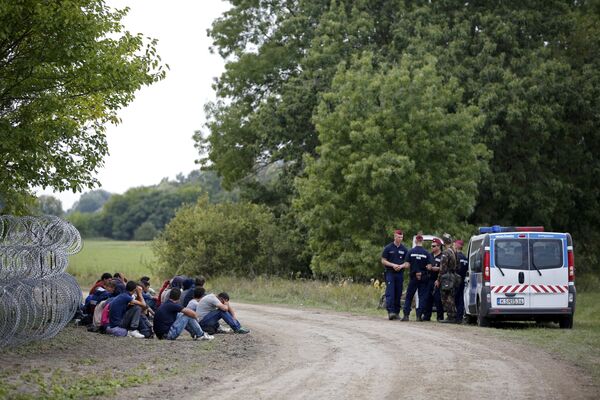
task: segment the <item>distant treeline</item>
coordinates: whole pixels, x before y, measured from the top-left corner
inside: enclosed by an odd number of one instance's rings
[[[178,208],[185,204],[194,204],[202,196],[207,196],[210,202],[237,201],[238,195],[234,192],[229,192],[221,189],[220,180],[213,171],[193,171],[186,177],[180,174],[174,182],[165,179],[155,186],[138,187],[129,189],[123,194],[111,194],[102,190],[95,190],[82,195],[80,199],[67,213],[66,218],[75,225],[84,237],[104,237],[119,240],[152,240],[174,216]]]

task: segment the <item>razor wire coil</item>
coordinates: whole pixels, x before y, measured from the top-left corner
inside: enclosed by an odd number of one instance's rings
[[[77,253],[82,247],[81,235],[73,225],[57,217],[52,216],[32,217],[19,217],[4,215],[0,217],[0,347],[11,345],[19,345],[30,341],[47,339],[56,335],[73,317],[82,299],[81,289],[75,279],[65,272],[68,264],[68,256]]]

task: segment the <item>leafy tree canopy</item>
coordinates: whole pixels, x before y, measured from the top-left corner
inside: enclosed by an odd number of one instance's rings
[[[156,40],[144,39],[141,34],[134,35],[124,30],[121,21],[128,10],[112,10],[101,0],[76,0],[59,2],[35,0],[0,1],[0,155],[0,196],[3,207],[2,212],[24,212],[23,201],[32,187],[51,187],[58,191],[71,190],[75,192],[97,184],[94,175],[108,152],[104,131],[107,123],[118,123],[117,111],[132,101],[136,90],[163,78],[165,72],[156,51]]]
[[[296,204],[309,231],[309,243],[314,254],[312,265],[314,273],[327,276],[349,276],[369,278],[381,269],[378,260],[381,244],[396,226],[410,232],[457,229],[473,211],[477,194],[477,185],[485,168],[486,150],[484,145],[473,145],[475,130],[483,123],[476,108],[461,105],[461,91],[456,80],[445,82],[438,73],[436,59],[431,56],[422,61],[404,57],[400,66],[378,70],[373,65],[373,56],[368,52],[347,68],[342,65],[334,78],[331,91],[325,94],[314,119],[321,143],[317,148],[318,158],[309,158],[305,178],[298,179],[299,193]]]
[[[210,32],[216,50],[226,59],[226,70],[215,85],[217,101],[208,105],[208,134],[195,136],[200,149],[207,152],[205,162],[222,175],[226,184],[246,187],[253,202],[281,202],[285,213],[293,199],[306,226],[313,251],[317,259],[312,266],[333,262],[333,255],[326,255],[327,244],[340,247],[336,234],[354,235],[350,242],[357,258],[366,260],[360,243],[375,243],[374,236],[386,225],[371,210],[389,207],[387,195],[378,193],[371,204],[359,196],[353,200],[343,191],[347,181],[367,185],[354,190],[359,194],[373,190],[367,171],[378,171],[377,162],[370,159],[370,147],[356,145],[355,137],[371,137],[374,154],[382,149],[381,139],[388,130],[393,139],[411,146],[449,135],[468,159],[479,153],[483,176],[475,177],[460,167],[463,161],[448,160],[462,176],[450,181],[458,186],[450,198],[461,200],[454,211],[443,216],[437,212],[440,205],[425,198],[405,219],[418,229],[430,226],[433,217],[437,226],[453,226],[459,232],[463,223],[543,224],[548,229],[573,232],[576,243],[583,247],[600,240],[600,189],[595,180],[600,167],[600,101],[600,0],[564,1],[493,2],[332,0],[232,1],[233,7],[214,23]],[[414,154],[397,152],[408,159],[391,163],[408,182],[406,188],[413,188],[414,178],[431,187]],[[257,179],[258,171],[279,161],[285,168],[277,184],[266,185]],[[413,116],[430,113],[431,108],[442,111],[431,113],[455,125],[431,127]],[[342,218],[369,218],[370,235],[358,226],[341,231]],[[423,90],[441,90],[439,104],[407,93],[417,87]],[[386,102],[385,89],[377,80],[387,81],[396,91]],[[357,67],[364,54],[369,54],[372,70]],[[353,91],[339,82],[342,76],[365,91]],[[333,218],[332,226],[316,228],[316,215],[322,216],[324,224]],[[594,264],[595,252],[588,250],[583,267]],[[431,87],[419,81],[419,73],[432,77]],[[409,189],[397,189],[397,198],[408,199]],[[322,203],[308,200],[309,193],[321,196]],[[345,153],[347,160],[335,156],[335,150]],[[336,98],[337,91],[348,94],[349,98]],[[294,177],[302,177],[294,188]],[[362,164],[362,175],[355,170]]]

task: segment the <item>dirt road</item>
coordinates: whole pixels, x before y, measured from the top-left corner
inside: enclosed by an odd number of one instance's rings
[[[244,325],[250,327],[264,347],[250,364],[247,360],[204,387],[198,399],[217,397],[221,399],[351,399],[450,398],[472,399],[487,398],[532,399],[585,399],[598,398],[597,389],[574,367],[558,361],[545,352],[509,341],[500,340],[485,329],[467,326],[445,325],[433,322],[412,322],[388,321],[383,318],[365,317],[319,311],[299,310],[272,306],[238,305],[238,313]]]

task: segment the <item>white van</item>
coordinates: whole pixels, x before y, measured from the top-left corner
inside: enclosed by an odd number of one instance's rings
[[[466,319],[470,322],[476,322],[481,326],[488,326],[491,320],[529,320],[558,322],[561,328],[572,329],[576,298],[573,248],[571,235],[567,233],[557,233],[543,232],[543,227],[503,227],[497,226],[480,228],[480,234],[471,238],[468,246],[469,267],[465,281],[464,301]]]

